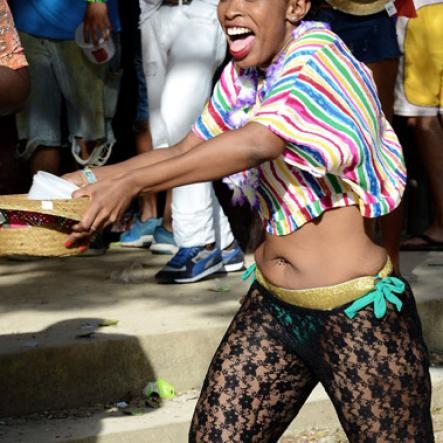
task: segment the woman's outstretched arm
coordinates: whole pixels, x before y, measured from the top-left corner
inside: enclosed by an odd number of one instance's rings
[[[84,187],[75,193],[74,197],[87,197],[91,198],[91,203],[81,222],[75,227],[75,231],[70,237],[69,242],[73,242],[89,235],[119,219],[134,197],[142,192],[156,192],[174,187],[192,183],[212,180],[253,167],[279,156],[285,145],[284,141],[262,125],[257,123],[250,123],[244,127],[238,130],[227,132],[206,142],[200,142],[191,147],[180,144],[173,148],[169,156],[166,153],[156,157],[157,162],[148,164],[140,162],[137,168],[132,168],[137,162],[126,163],[125,167],[120,166],[120,173],[104,179],[95,184]],[[199,140],[196,136],[192,135],[189,140]]]

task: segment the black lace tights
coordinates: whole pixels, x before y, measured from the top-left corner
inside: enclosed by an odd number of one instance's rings
[[[255,282],[224,337],[211,363],[193,418],[189,442],[194,443],[259,443],[276,442],[295,416],[316,384],[321,381],[330,397],[351,443],[434,443],[430,413],[430,385],[427,350],[423,342],[413,297],[409,289],[401,297],[404,305],[400,314],[390,306],[385,317],[379,321],[375,318],[372,307],[364,308],[352,321],[343,314],[344,307],[327,312],[298,308],[279,301]]]

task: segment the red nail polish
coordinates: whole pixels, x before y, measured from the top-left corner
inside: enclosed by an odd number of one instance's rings
[[[88,246],[84,245],[80,245],[82,246],[78,246],[80,247],[78,248],[80,252],[84,252],[85,251],[88,249]]]
[[[65,247],[68,248],[72,247],[73,242],[71,241],[66,241],[64,244]]]

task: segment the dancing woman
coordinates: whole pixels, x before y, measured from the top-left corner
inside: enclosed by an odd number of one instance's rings
[[[92,204],[68,242],[69,246],[119,218],[133,197],[141,192],[156,192],[189,183],[225,178],[234,188],[234,200],[247,199],[260,214],[267,234],[264,242],[255,253],[256,267],[250,269],[256,278],[227,331],[211,363],[192,422],[189,442],[277,442],[316,384],[322,383],[333,403],[350,442],[433,442],[430,408],[429,362],[412,293],[406,282],[392,275],[392,266],[386,252],[366,237],[362,217],[377,217],[389,213],[399,204],[406,180],[401,148],[395,135],[384,116],[368,69],[354,58],[341,40],[321,23],[303,20],[310,8],[310,0],[220,0],[218,13],[233,59],[225,69],[203,113],[184,140],[169,149],[146,154],[117,165],[94,169],[98,182],[78,190],[74,197],[89,196]],[[81,181],[79,172],[72,180]]]

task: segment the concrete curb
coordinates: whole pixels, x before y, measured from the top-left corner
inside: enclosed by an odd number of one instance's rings
[[[190,330],[140,337],[123,337],[112,334],[96,334],[94,338],[78,343],[72,343],[56,347],[44,347],[23,352],[0,356],[0,416],[13,416],[66,408],[72,408],[115,401],[124,398],[139,398],[144,386],[150,380],[154,380],[159,376],[174,383],[175,388],[181,392],[200,385],[204,377],[211,357],[226,327],[215,327],[203,329]]]

